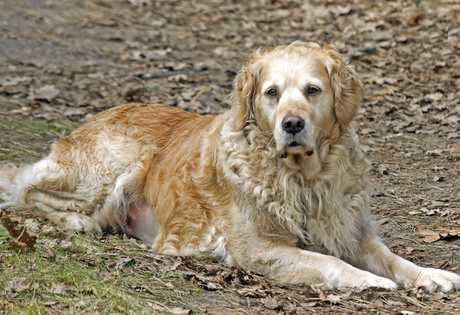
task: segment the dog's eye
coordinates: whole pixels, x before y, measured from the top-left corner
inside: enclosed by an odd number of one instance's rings
[[[267,96],[271,98],[274,98],[278,96],[278,93],[276,89],[274,88],[270,88],[266,93]]]
[[[307,91],[309,95],[313,95],[319,92],[320,91],[319,88],[318,88],[314,86],[310,86]]]

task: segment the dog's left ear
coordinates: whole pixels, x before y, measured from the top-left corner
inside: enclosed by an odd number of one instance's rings
[[[326,46],[322,49],[333,59],[332,63],[327,62],[326,66],[328,70],[334,95],[334,108],[337,120],[342,126],[348,126],[356,115],[360,105],[364,91],[363,85],[361,80],[352,66],[347,64],[342,56],[336,50],[329,46]]]

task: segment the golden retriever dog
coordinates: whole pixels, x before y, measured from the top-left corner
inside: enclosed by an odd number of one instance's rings
[[[379,238],[370,213],[368,172],[370,167],[361,150],[356,133],[350,125],[361,102],[363,86],[355,71],[335,49],[313,43],[294,42],[290,45],[255,51],[235,79],[230,109],[220,116],[204,116],[157,104],[127,104],[100,113],[54,146],[49,156],[35,164],[19,168],[9,165],[3,166],[0,175],[0,188],[3,206],[26,208],[64,228],[98,233],[107,230],[125,233],[144,240],[154,252],[172,255],[210,255],[228,264],[234,264],[264,275],[279,282],[310,284],[323,289],[420,287],[430,291],[460,289],[460,276],[450,272],[418,266],[392,253]]]

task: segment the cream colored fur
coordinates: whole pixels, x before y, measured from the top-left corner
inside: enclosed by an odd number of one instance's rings
[[[429,291],[460,289],[460,276],[450,272],[419,267],[391,253],[378,237],[369,211],[368,172],[370,167],[361,150],[357,136],[350,124],[358,109],[363,91],[362,84],[355,72],[334,49],[311,43],[294,42],[290,45],[255,52],[237,76],[232,94],[232,108],[221,116],[201,116],[158,104],[127,104],[101,113],[56,145],[46,159],[25,167],[4,166],[0,172],[0,190],[6,206],[30,208],[38,215],[66,228],[94,232],[112,230],[127,233],[145,240],[155,252],[176,255],[211,255],[227,263],[241,266],[281,282],[310,284],[325,289],[337,289],[377,287],[394,290],[399,286],[420,286]]]

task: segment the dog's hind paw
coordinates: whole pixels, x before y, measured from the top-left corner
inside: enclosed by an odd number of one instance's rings
[[[83,214],[77,213],[69,213],[61,219],[60,225],[64,228],[74,230],[82,231],[90,233],[101,233],[102,231],[101,227],[95,220],[88,216]]]

